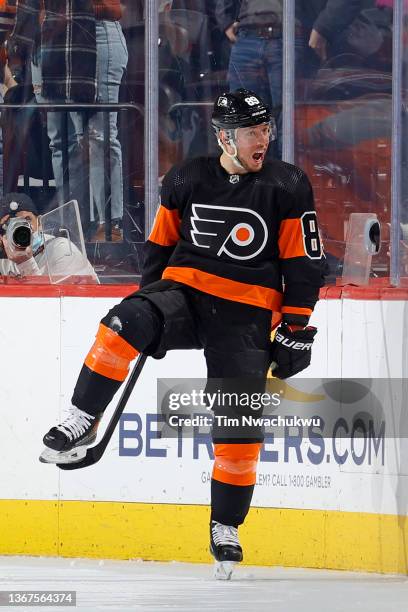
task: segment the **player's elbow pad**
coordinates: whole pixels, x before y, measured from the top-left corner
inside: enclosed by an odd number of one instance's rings
[[[284,379],[292,376],[302,371],[310,365],[311,359],[311,352],[312,346],[317,329],[311,326],[295,330],[284,322],[277,330],[273,341],[271,345],[271,367],[273,375],[280,379]]]

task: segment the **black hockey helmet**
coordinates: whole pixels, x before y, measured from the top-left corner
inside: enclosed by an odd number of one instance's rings
[[[271,120],[271,113],[269,109],[263,102],[255,92],[241,88],[233,92],[223,94],[218,97],[215,103],[212,118],[212,124],[217,129],[234,129],[242,127],[248,127],[268,122]]]

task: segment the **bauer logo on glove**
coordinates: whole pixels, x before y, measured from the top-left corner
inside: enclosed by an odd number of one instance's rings
[[[300,372],[309,366],[311,361],[311,349],[317,329],[311,326],[304,328],[297,329],[284,323],[278,329],[271,346],[271,367],[273,375],[281,379],[290,377]]]

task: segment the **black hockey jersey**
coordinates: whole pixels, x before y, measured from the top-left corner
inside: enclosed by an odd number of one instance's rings
[[[313,309],[323,282],[324,260],[310,182],[302,170],[292,165],[279,161],[267,162],[259,172],[240,175],[229,175],[220,164],[219,158],[198,158],[174,167],[164,178],[161,194],[161,201],[152,231],[146,244],[145,259],[141,287],[161,278],[173,280],[225,299],[249,304],[285,314],[285,319],[305,324]]]

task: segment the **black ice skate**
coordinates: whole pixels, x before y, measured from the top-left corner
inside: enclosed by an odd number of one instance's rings
[[[60,424],[50,429],[48,433],[44,436],[43,441],[46,447],[39,458],[40,462],[47,463],[56,463],[61,464],[79,461],[86,455],[87,447],[95,441],[97,434],[97,430],[100,418],[90,415],[74,406],[70,406],[69,413],[65,420]]]
[[[230,580],[235,564],[242,561],[243,557],[242,549],[239,542],[237,528],[219,523],[215,521],[211,521],[210,528],[210,551],[215,560],[214,577],[219,580]]]

